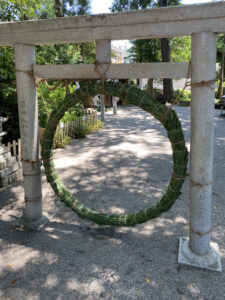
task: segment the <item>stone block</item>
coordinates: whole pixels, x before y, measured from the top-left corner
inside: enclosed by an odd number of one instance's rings
[[[0,156],[8,152],[8,148],[5,146],[1,144],[0,145]]]
[[[0,177],[0,188],[8,185],[14,182],[18,179],[22,177],[22,169],[19,169],[13,173],[7,175],[3,177]]]
[[[219,248],[218,244],[214,243],[211,243],[211,249],[209,254],[204,256],[197,255],[190,250],[189,245],[189,240],[185,238],[181,237],[183,238],[180,238],[179,250],[178,261],[179,263],[197,267],[200,268],[211,270],[219,272],[222,272],[222,268],[220,259]]]

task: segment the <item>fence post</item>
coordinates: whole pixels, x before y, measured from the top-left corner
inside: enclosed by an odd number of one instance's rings
[[[20,163],[21,161],[21,139],[18,139],[18,159]]]
[[[31,45],[20,44],[16,44],[14,48],[15,52],[16,78],[18,103],[21,143],[22,162],[24,180],[25,202],[25,212],[21,221],[26,228],[39,229],[47,220],[42,214],[42,194],[41,177],[39,153],[39,137],[38,114],[38,108],[36,90],[35,82],[28,72],[30,72],[33,64],[35,64],[35,47]]]
[[[96,43],[96,60],[98,63],[98,68],[101,73],[104,74],[104,73],[108,67],[108,66],[111,62],[111,41],[109,40],[97,40]],[[101,95],[101,121],[104,122],[105,120],[105,110],[104,95]]]
[[[218,245],[214,243],[210,243],[211,233],[211,217],[213,170],[214,125],[214,103],[215,93],[213,88],[214,84],[209,82],[207,86],[203,84],[192,86],[191,105],[191,150],[190,173],[190,215],[189,240],[182,238],[180,239],[179,262],[199,267],[218,271],[222,271],[219,253],[219,249]],[[200,83],[214,80],[216,76],[216,34],[211,32],[200,32],[192,35],[192,83]]]
[[[16,147],[17,144],[15,140],[13,140],[13,145],[12,143],[13,151],[13,156],[15,156],[15,158],[17,154]]]

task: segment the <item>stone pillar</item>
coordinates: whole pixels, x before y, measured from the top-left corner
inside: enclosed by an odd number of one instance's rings
[[[105,101],[104,96],[105,95],[100,95],[100,101],[101,115],[101,121],[104,122],[105,120],[105,106],[104,99]]]
[[[117,115],[117,101],[120,99],[117,97],[113,97],[112,102],[113,100],[113,114],[116,115]]]
[[[111,41],[109,40],[97,40],[96,43],[96,60],[98,64],[97,66],[100,73],[103,74],[104,74],[107,69],[109,64],[111,63]],[[101,121],[104,122],[105,120],[105,109],[104,94],[103,97],[101,95]]]
[[[35,64],[35,47],[31,45],[16,44],[14,48],[15,52],[16,78],[20,128],[22,163],[24,180],[25,200],[25,212],[21,221],[25,226],[36,230],[46,222],[46,218],[42,216],[42,194],[41,177],[39,153],[39,136],[38,113],[38,106],[35,82],[33,79],[27,72],[31,71],[32,64]]]
[[[221,271],[221,266],[218,249],[218,245],[210,243],[211,231],[211,216],[213,172],[213,158],[214,136],[214,101],[215,95],[214,88],[214,83],[209,83],[207,87],[203,84],[198,86],[192,86],[191,105],[191,136],[190,171],[190,214],[189,241],[183,238],[180,241],[180,245],[179,262],[187,264],[194,265],[199,267]],[[216,34],[211,32],[196,33],[192,35],[192,67],[191,71],[192,77],[192,83],[199,83],[214,80],[216,76]]]

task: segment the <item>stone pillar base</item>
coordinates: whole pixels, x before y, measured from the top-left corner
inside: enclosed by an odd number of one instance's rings
[[[49,219],[47,213],[43,213],[45,214],[40,217],[42,218],[40,218],[35,221],[29,221],[23,216],[14,223],[15,226],[18,227],[23,226],[25,230],[31,230],[38,231],[42,229],[49,221]]]
[[[193,266],[205,269],[213,270],[218,272],[222,272],[222,268],[221,264],[219,251],[219,247],[217,243],[210,243],[211,247],[211,250],[209,254],[204,256],[197,255],[189,249],[189,241],[187,238],[181,237],[180,239],[179,248],[178,261],[179,263]]]

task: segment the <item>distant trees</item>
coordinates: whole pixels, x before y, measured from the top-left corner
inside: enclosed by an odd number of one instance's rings
[[[172,101],[173,97],[173,83],[172,79],[168,78],[164,78],[163,81],[163,95],[164,101]],[[162,38],[161,41],[161,48],[162,58],[162,62],[171,62],[171,53],[170,40],[167,38]],[[161,7],[165,7],[173,5],[178,5],[180,4],[180,0],[158,0],[158,6]]]
[[[163,38],[161,40],[157,39],[147,39],[141,40],[131,41],[132,47],[129,49],[127,59],[133,62],[157,62],[161,61],[166,62],[171,62],[171,47],[170,49],[171,39]],[[114,0],[111,9],[112,12],[125,11],[137,9],[144,9],[156,7],[161,7],[173,5],[179,5],[181,1],[179,0],[160,0],[156,1],[152,0],[140,0],[136,1],[134,0]],[[172,79],[163,79],[163,95],[164,101],[171,101],[173,98],[173,86]],[[152,80],[147,82],[152,85]],[[148,90],[152,90],[152,88],[148,86]]]
[[[0,22],[15,21],[20,21],[32,19],[40,19],[70,16],[86,14],[90,13],[90,0],[9,0],[5,1],[0,1]],[[4,129],[8,131],[8,135],[4,137],[3,142],[19,138],[19,126],[15,78],[14,55],[13,47],[0,47],[0,115],[5,116],[10,116],[9,121],[4,124]],[[36,60],[38,64],[58,64],[93,63],[95,59],[95,43],[75,43],[74,44],[56,45],[42,45],[36,47]],[[57,103],[63,99],[65,93],[64,88],[60,88],[55,91],[50,91],[41,83],[38,90],[39,112],[39,119],[41,127],[49,112]]]
[[[222,35],[222,34],[218,36],[217,49],[217,62],[219,63],[220,69],[218,74],[218,78],[219,82],[217,95],[216,96],[219,100],[223,94],[224,75],[225,71],[225,35]]]

